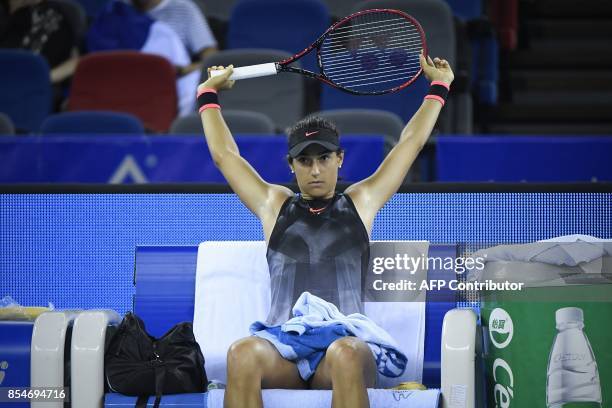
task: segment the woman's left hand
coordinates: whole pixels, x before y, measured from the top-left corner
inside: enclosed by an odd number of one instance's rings
[[[435,58],[433,60],[427,55],[426,59],[421,50],[420,59],[420,63],[423,70],[425,76],[429,82],[438,81],[444,82],[450,85],[454,79],[454,75],[449,63],[445,59]]]

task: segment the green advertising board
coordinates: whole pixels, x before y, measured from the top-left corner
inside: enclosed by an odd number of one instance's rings
[[[579,285],[528,287],[520,291],[510,292],[497,291],[481,292],[481,317],[484,330],[484,359],[486,375],[488,407],[545,408],[601,407],[612,408],[612,284]]]

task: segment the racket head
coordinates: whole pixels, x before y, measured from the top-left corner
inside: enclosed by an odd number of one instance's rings
[[[351,14],[330,27],[316,42],[318,61],[321,72],[319,79],[341,90],[358,95],[378,95],[395,92],[405,88],[414,82],[422,72],[419,59],[420,50],[427,56],[426,36],[421,26],[415,18],[399,10],[391,9],[370,9]]]

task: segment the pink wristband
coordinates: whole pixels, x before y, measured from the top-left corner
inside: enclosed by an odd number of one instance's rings
[[[449,84],[442,81],[432,81],[430,85],[440,85],[444,87],[448,90],[450,90],[450,86]]]
[[[219,104],[215,104],[211,103],[210,104],[202,105],[204,106],[200,107],[198,112],[201,113],[205,110],[210,108],[217,109],[221,109],[221,108]]]
[[[217,94],[217,90],[216,90],[212,88],[203,88],[199,90],[198,90],[196,98],[205,93],[212,93]]]
[[[429,95],[425,96],[425,99],[430,99],[435,100],[441,103],[442,107],[443,106],[445,105],[445,101],[442,97],[435,95]]]

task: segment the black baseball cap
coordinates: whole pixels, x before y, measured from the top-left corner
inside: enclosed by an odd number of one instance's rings
[[[297,157],[307,147],[313,144],[318,144],[331,151],[336,151],[340,148],[339,141],[339,136],[337,132],[331,129],[322,127],[312,127],[299,129],[290,134],[288,139],[289,151],[289,155],[292,157]]]

